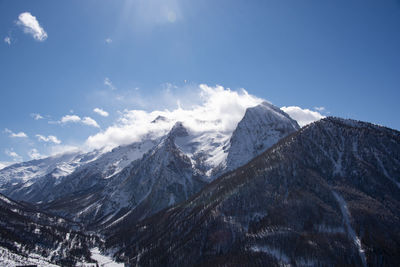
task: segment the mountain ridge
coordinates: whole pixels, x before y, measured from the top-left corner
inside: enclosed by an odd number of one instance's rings
[[[159,264],[167,266],[187,266],[195,263],[199,266],[226,264],[245,264],[249,266],[267,264],[271,266],[290,265],[363,265],[367,264],[377,266],[383,264],[396,265],[400,260],[395,252],[400,245],[399,225],[400,203],[399,190],[386,175],[372,155],[387,143],[395,142],[383,156],[393,160],[390,155],[400,152],[400,140],[398,131],[385,129],[358,122],[358,128],[342,124],[338,119],[328,118],[305,127],[280,141],[264,153],[243,166],[216,179],[190,199],[144,220],[129,230],[122,227],[109,235],[106,245],[124,244],[115,255],[122,260],[129,258],[131,263],[152,266]],[[340,159],[340,148],[335,150],[341,136],[329,139],[333,133],[342,133],[351,141],[357,140],[362,151],[352,151],[353,145],[348,142],[342,156],[351,162],[343,163],[343,173],[335,172],[336,165],[330,159]],[[385,171],[400,178],[399,164]],[[322,134],[326,139],[314,139],[317,133]],[[314,161],[307,157],[316,152]],[[149,245],[154,242],[159,244],[155,247]],[[308,149],[299,150],[299,145]],[[121,236],[119,231],[124,231],[125,235]]]

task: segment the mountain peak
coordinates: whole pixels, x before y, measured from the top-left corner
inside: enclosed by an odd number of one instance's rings
[[[254,157],[258,155],[276,143],[282,138],[296,131],[300,128],[296,121],[290,118],[288,114],[287,114],[277,107],[268,102],[264,101],[264,102],[254,107],[248,108],[243,118],[239,123],[232,135],[227,160],[227,169],[231,170],[244,164]]]
[[[261,119],[264,123],[268,121],[272,122],[281,121],[283,120],[290,123],[292,127],[298,129],[300,128],[297,122],[294,120],[286,113],[276,106],[266,101],[265,101],[260,104],[256,106],[248,108],[247,109],[244,117],[243,120],[247,119],[251,120],[256,119],[260,120]]]
[[[189,134],[187,130],[184,126],[182,122],[179,121],[175,123],[175,124],[172,128],[168,135],[168,137],[170,137],[171,138],[188,136]]]
[[[169,121],[167,120],[169,119],[164,116],[160,115],[158,116],[152,121],[150,122],[153,123],[164,122]]]

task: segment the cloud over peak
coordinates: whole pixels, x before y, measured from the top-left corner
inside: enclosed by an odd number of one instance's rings
[[[290,106],[286,107],[286,106],[281,108],[283,111],[287,113],[290,117],[298,122],[298,124],[302,127],[308,124],[321,119],[325,117],[318,112],[317,111],[313,111],[309,109],[303,109],[297,106]]]
[[[22,27],[25,33],[32,35],[33,38],[38,41],[44,41],[46,40],[48,36],[46,32],[41,26],[38,21],[37,18],[30,13],[28,12],[24,12],[19,15],[16,24]]]
[[[109,148],[138,141],[147,136],[159,137],[167,133],[177,121],[181,121],[190,131],[197,132],[213,131],[224,132],[231,132],[235,129],[237,124],[242,118],[247,108],[255,106],[263,100],[249,94],[244,90],[235,91],[219,86],[212,87],[203,84],[195,88],[196,92],[194,98],[196,103],[190,103],[182,106],[178,98],[177,108],[171,109],[148,111],[136,109],[132,110],[124,110],[117,122],[100,133],[91,136],[86,140],[86,145],[89,149],[96,148],[100,148],[105,146]],[[154,121],[156,117],[161,117],[166,119]]]
[[[40,154],[38,150],[34,148],[32,149],[28,152],[28,156],[32,159],[39,159],[44,157],[44,155]]]

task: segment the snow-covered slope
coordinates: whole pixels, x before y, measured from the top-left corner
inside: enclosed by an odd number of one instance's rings
[[[18,164],[10,166],[0,171],[0,176],[3,180],[8,182],[0,186],[0,192],[14,199],[35,202],[45,202],[56,199],[70,193],[86,189],[94,184],[98,183],[115,175],[121,171],[133,161],[139,158],[158,142],[155,140],[145,140],[142,142],[134,143],[130,145],[117,147],[108,152],[97,150],[87,153],[77,153],[47,158],[42,160]],[[25,170],[24,176],[19,176],[21,169]]]
[[[263,152],[284,137],[296,131],[300,128],[296,121],[290,118],[288,114],[287,114],[277,107],[267,102],[264,102],[255,107],[247,109],[243,119],[239,123],[232,135],[227,149],[226,170],[232,170],[246,163],[253,158]]]
[[[81,160],[79,152],[74,152],[72,153],[67,153],[53,156],[43,159],[34,160],[26,162],[19,163],[11,165],[1,170],[0,171],[0,187],[2,187],[6,184],[13,183],[24,183],[29,182],[33,183],[37,178],[41,177],[50,173],[56,178],[70,173],[80,164]]]

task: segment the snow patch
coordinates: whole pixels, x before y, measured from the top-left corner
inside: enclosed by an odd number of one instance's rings
[[[39,267],[56,267],[59,266],[51,263],[45,258],[37,254],[32,253],[27,256],[20,255],[3,248],[0,247],[0,266],[6,266],[27,265],[35,265]]]
[[[90,250],[92,255],[91,254],[91,258],[97,262],[99,266],[108,267],[123,267],[124,265],[124,263],[118,263],[114,261],[111,257],[104,255],[100,252],[99,248],[96,247]]]

